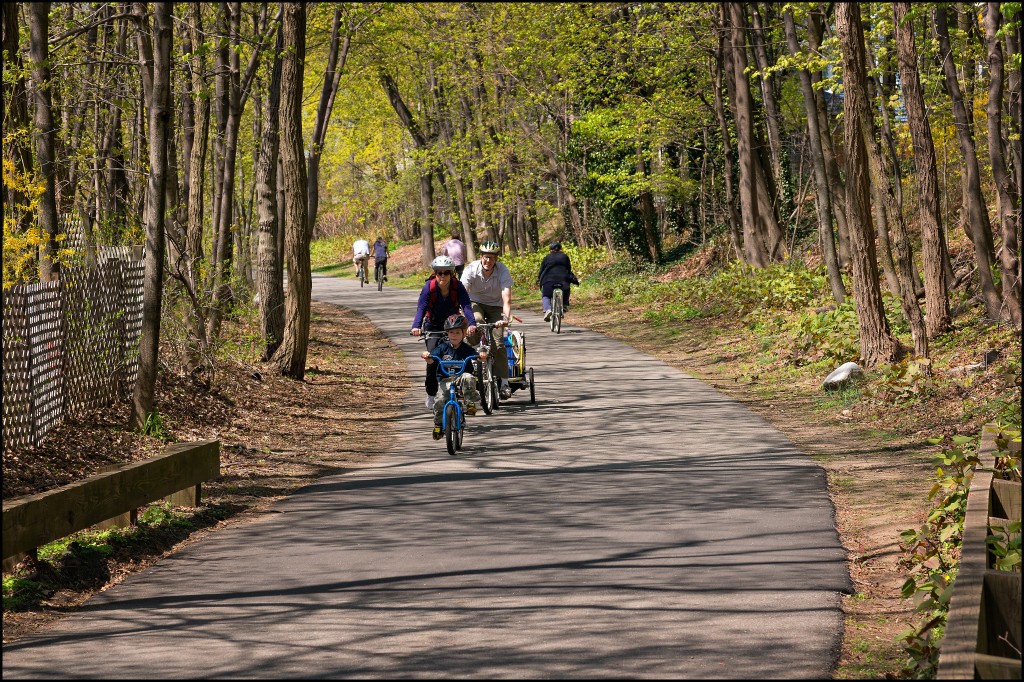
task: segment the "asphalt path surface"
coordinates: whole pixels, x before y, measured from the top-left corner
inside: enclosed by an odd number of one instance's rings
[[[822,470],[760,417],[693,378],[620,342],[567,324],[557,336],[534,314],[523,312],[528,364],[535,370],[537,402],[519,390],[492,415],[470,416],[462,452],[454,458],[430,434],[432,420],[424,405],[422,343],[409,336],[417,292],[359,286],[355,281],[314,276],[313,297],[363,312],[400,346],[411,378],[402,417],[382,427],[394,430],[394,447],[386,456],[343,475],[323,479],[280,502],[261,520],[220,530],[92,599],[83,609],[46,631],[3,647],[3,678],[45,677],[162,678],[363,678],[828,677],[837,662],[843,626],[839,595],[851,586]]]

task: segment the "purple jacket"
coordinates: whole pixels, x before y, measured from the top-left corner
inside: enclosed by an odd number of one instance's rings
[[[436,300],[433,306],[428,309],[430,280],[425,283],[420,293],[417,306],[417,311],[412,324],[412,328],[419,328],[426,314],[429,318],[428,330],[439,331],[443,330],[444,322],[450,315],[461,311],[466,318],[469,325],[475,325],[475,318],[472,310],[470,297],[464,285],[456,278],[452,277],[452,285],[457,286],[458,307],[452,304],[451,297],[442,295],[439,285],[436,294]]]

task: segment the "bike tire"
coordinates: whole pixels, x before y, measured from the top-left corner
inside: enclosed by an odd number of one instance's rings
[[[496,379],[491,382],[491,393],[493,404],[493,409],[496,410],[499,408],[500,402],[499,389],[498,385],[498,381]]]
[[[532,405],[536,402],[535,395],[535,387],[534,372],[532,367],[528,369],[529,386],[530,392],[530,401]]]
[[[456,450],[462,450],[465,424],[465,416],[463,412],[463,416],[460,420],[459,427],[456,432]]]
[[[445,407],[445,434],[446,444],[449,455],[455,456],[458,449],[456,442],[457,437],[457,411],[454,405],[450,404]]]
[[[477,388],[481,398],[480,402],[485,414],[489,415],[493,412],[490,404],[486,397],[486,392],[488,389],[488,385],[484,380],[483,363],[477,363],[477,368],[475,374],[477,381]]]
[[[382,278],[378,278],[377,285],[378,291],[382,291],[383,285],[383,278],[381,277]]]
[[[489,358],[483,367],[482,378],[481,397],[484,410],[486,414],[491,414],[497,407],[496,393],[494,392],[495,382],[491,366],[493,359]]]

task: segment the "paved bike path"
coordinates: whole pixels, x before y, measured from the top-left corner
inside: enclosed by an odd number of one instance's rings
[[[404,352],[411,380],[402,417],[392,423],[396,444],[387,456],[343,475],[326,478],[281,502],[261,521],[223,529],[92,599],[84,609],[48,631],[3,647],[3,677],[361,677],[685,677],[828,677],[837,658],[842,626],[839,593],[851,587],[821,469],[756,414],[663,362],[604,336],[564,324],[560,336],[550,333],[536,314],[523,313],[528,365],[535,369],[537,404],[520,390],[494,414],[470,417],[461,456],[450,458],[442,441],[430,439],[431,418],[423,405],[421,343],[408,336],[417,292],[365,287],[350,280],[314,277],[314,297],[361,311],[390,336]]]

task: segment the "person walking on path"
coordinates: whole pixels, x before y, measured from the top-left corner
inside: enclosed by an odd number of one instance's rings
[[[453,314],[462,313],[468,321],[474,318],[469,294],[464,286],[454,275],[454,265],[451,258],[441,255],[432,261],[433,272],[422,288],[418,299],[417,308],[410,333],[415,336],[420,336],[424,331],[433,332],[443,332],[445,321]],[[427,394],[426,406],[432,410],[438,386],[435,370],[428,366],[424,385]],[[441,333],[426,337],[426,351],[431,354],[443,339]],[[471,336],[476,330],[475,324],[468,327],[467,332]]]
[[[561,288],[563,295],[563,310],[567,311],[569,303],[570,283],[579,283],[571,269],[571,262],[569,256],[563,252],[560,242],[555,241],[549,245],[549,253],[543,259],[539,268],[538,283],[541,288],[541,297],[545,321],[551,320],[552,296],[555,287]]]
[[[443,245],[441,253],[451,258],[455,265],[456,276],[461,278],[465,268],[465,263],[466,251],[465,244],[453,233],[450,240]]]
[[[507,267],[498,261],[501,250],[496,242],[488,241],[480,245],[480,259],[467,265],[461,279],[472,301],[472,309],[477,323],[483,322],[492,323],[499,327],[503,327],[509,322],[511,314],[511,297],[512,277]],[[489,352],[495,360],[494,365],[495,374],[500,380],[500,398],[505,399],[511,396],[511,388],[508,381],[508,364],[503,360],[505,356],[504,349],[498,354],[498,341],[492,334],[492,341]],[[480,339],[474,334],[470,334],[470,340],[475,346]]]

